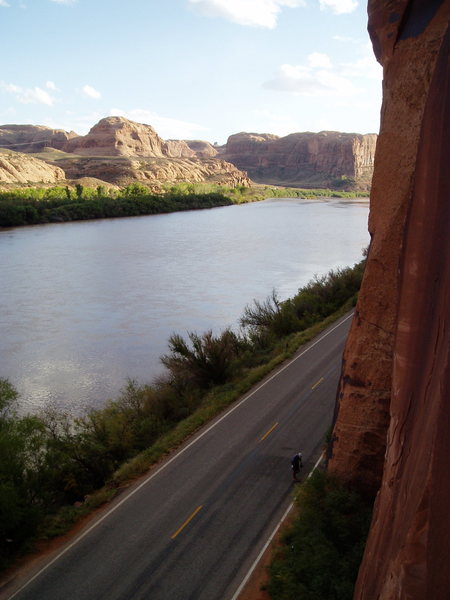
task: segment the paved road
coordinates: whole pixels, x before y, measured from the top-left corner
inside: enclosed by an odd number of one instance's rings
[[[303,452],[306,473],[319,456],[324,435],[331,423],[343,345],[351,321],[348,317],[331,327],[247,395],[185,445],[145,479],[116,501],[109,510],[47,567],[15,594],[13,589],[0,591],[0,597],[26,600],[230,600],[265,541],[291,500],[293,486],[289,460],[297,450]]]

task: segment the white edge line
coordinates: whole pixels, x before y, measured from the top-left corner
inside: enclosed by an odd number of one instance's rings
[[[11,600],[51,566],[99,525],[152,479],[168,466],[216,426],[245,402],[302,356],[349,319],[353,317],[353,312],[348,315],[322,336],[311,344],[306,349],[291,360],[240,401],[217,420],[203,431],[188,444],[162,465],[101,517],[56,556],[32,577],[27,581],[15,592],[7,600]]]
[[[267,549],[283,523],[294,506],[292,501],[288,507],[266,542],[238,588],[235,593],[230,600],[238,600],[241,593],[251,577],[254,571],[258,565]],[[313,468],[308,475],[307,479],[309,479],[316,469],[322,460],[324,456],[324,452],[322,452],[319,458],[315,464]]]

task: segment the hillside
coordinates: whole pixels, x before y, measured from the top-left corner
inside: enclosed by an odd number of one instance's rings
[[[65,180],[65,172],[60,168],[26,154],[5,150],[0,147],[0,183],[11,184],[29,184],[33,183],[52,184],[59,184]]]

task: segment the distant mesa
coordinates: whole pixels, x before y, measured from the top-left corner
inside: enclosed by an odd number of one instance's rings
[[[49,147],[62,150],[65,145],[69,140],[79,136],[74,131],[68,132],[61,129],[52,129],[44,126],[7,124],[0,126],[0,147],[19,152],[34,153],[38,152],[47,147]]]
[[[310,133],[296,133],[283,137],[270,134],[240,133],[230,136],[225,146],[217,146],[201,140],[163,140],[150,125],[133,122],[123,117],[113,116],[101,119],[84,137],[72,132],[31,125],[0,125],[0,147],[13,151],[31,154],[47,163],[62,168],[68,179],[94,178],[117,185],[125,185],[137,180],[154,188],[162,184],[182,182],[212,182],[225,185],[251,185],[250,178],[257,183],[310,187],[328,187],[368,189],[373,171],[373,160],[377,136],[373,134],[365,135],[332,132]],[[28,179],[29,183],[41,180]],[[0,175],[0,182],[6,181]]]
[[[369,189],[373,171],[377,135],[323,131],[319,133],[295,133],[282,137],[270,134],[240,133],[230,136],[221,156],[239,168],[245,170],[254,182],[292,186],[317,187],[338,187],[350,182],[359,189]]]

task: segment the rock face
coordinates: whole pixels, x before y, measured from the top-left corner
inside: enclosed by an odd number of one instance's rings
[[[45,147],[51,147],[61,150],[68,141],[73,138],[78,137],[74,131],[68,132],[58,129],[52,129],[44,126],[24,125],[13,125],[4,125],[0,126],[0,146],[12,150],[20,152],[38,152]]]
[[[150,125],[136,123],[125,118],[112,116],[101,119],[89,132],[86,136],[80,136],[71,139],[64,145],[63,151],[80,155],[102,157],[110,156],[168,158],[196,158],[198,153],[184,140],[170,140],[164,141]]]
[[[373,134],[362,135],[324,131],[319,133],[294,133],[281,138],[270,134],[241,133],[230,136],[222,154],[224,159],[247,171],[253,180],[263,183],[309,186],[336,185],[349,179],[354,180],[359,188],[368,188],[372,176],[377,135]]]
[[[38,126],[6,125],[0,128],[0,146],[22,148],[26,152],[41,152],[42,159],[62,168],[69,179],[94,178],[116,185],[125,185],[138,181],[147,184],[156,191],[163,184],[186,182],[207,182],[230,186],[250,186],[248,175],[224,160],[217,158],[217,151],[209,142],[174,140],[163,140],[151,126],[130,121],[122,117],[108,117],[101,120],[84,136]],[[19,176],[16,180],[11,172],[8,181],[27,182],[40,182],[41,178]],[[58,154],[54,151],[48,152],[52,148],[63,151]],[[51,181],[48,176],[42,178],[46,183]],[[7,176],[5,171],[3,176],[5,181]]]
[[[87,177],[95,177],[119,185],[125,185],[134,181],[140,181],[148,184],[190,182],[202,182],[207,181],[231,186],[242,185],[248,186],[250,182],[247,175],[226,161],[214,158],[214,152],[209,152],[207,142],[193,142],[191,148],[188,142],[177,140],[164,141],[151,126],[130,121],[122,117],[107,117],[98,122],[86,136],[81,136],[70,140],[64,147],[65,152],[93,158],[76,160],[69,158],[58,161],[70,178]]]
[[[167,156],[167,150],[165,143],[151,126],[132,122],[122,117],[108,117],[102,119],[94,125],[86,136],[79,136],[69,141],[63,148],[64,152],[90,156],[145,156],[160,157]]]
[[[218,154],[218,150],[214,146],[209,143],[205,141],[197,140],[186,140],[186,143],[188,146],[195,154],[199,158],[210,158],[214,157]]]
[[[0,150],[0,184],[22,184],[45,183],[59,183],[65,181],[65,173],[61,168],[50,165],[45,162],[25,154],[10,151]]]
[[[369,0],[369,28],[375,52],[384,69],[382,120],[375,161],[369,227],[372,238],[365,275],[346,349],[337,402],[337,413],[329,469],[354,487],[371,497],[377,493],[372,524],[354,595],[357,600],[447,599],[450,587],[448,560],[450,553],[450,481],[448,475],[448,462],[450,454],[450,235],[450,182],[448,168],[448,154],[450,146],[450,31],[450,2],[443,0],[424,2],[412,0]]]
[[[68,178],[75,179],[87,177],[94,177],[119,186],[124,186],[137,181],[150,186],[156,191],[160,183],[164,184],[187,182],[194,183],[207,182],[230,186],[249,186],[250,182],[247,175],[229,163],[216,159],[149,158],[133,157],[116,157],[108,158],[89,157],[73,159],[69,157],[58,161]]]

